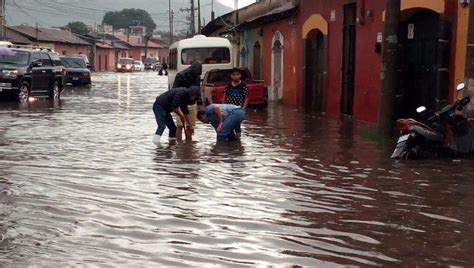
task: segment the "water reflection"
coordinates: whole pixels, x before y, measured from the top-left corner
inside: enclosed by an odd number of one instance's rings
[[[86,263],[101,266],[121,264],[125,266],[231,266],[242,265],[360,266],[469,266],[473,264],[474,218],[474,162],[470,160],[395,162],[389,159],[391,147],[365,138],[365,133],[371,126],[331,117],[304,113],[289,107],[270,106],[267,111],[250,111],[243,127],[243,141],[227,144],[216,144],[214,130],[206,125],[197,125],[195,141],[178,143],[167,140],[158,148],[149,141],[156,126],[151,109],[155,97],[167,88],[167,81],[153,73],[119,75],[110,73],[95,76],[91,88],[67,88],[59,107],[40,101],[24,108],[12,103],[0,103],[0,260],[3,265],[74,266]]]

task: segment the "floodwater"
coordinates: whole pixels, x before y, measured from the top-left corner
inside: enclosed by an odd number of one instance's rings
[[[41,100],[23,108],[13,103],[0,103],[0,266],[62,266],[83,265],[138,267],[169,266],[239,266],[296,265],[316,267],[354,266],[473,266],[474,259],[474,160],[440,160],[400,162],[389,160],[392,143],[385,145],[373,139],[368,126],[342,119],[306,114],[293,109],[275,105],[264,111],[249,111],[241,144],[215,145],[215,134],[209,126],[198,125],[194,142],[175,144],[165,140],[159,149],[150,142],[156,126],[151,109],[155,96],[166,89],[166,79],[151,73],[117,75],[112,73],[95,75],[93,87],[67,89],[59,106]]]

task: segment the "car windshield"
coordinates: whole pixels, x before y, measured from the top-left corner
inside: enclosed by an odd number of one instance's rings
[[[134,64],[137,65],[141,65],[141,62],[139,61],[135,61]]]
[[[79,58],[61,58],[61,62],[63,65],[64,66],[68,68],[86,68],[86,65],[83,59]]]
[[[157,60],[153,58],[146,58],[144,62],[144,63],[148,64],[152,64],[157,62]]]
[[[182,65],[191,65],[195,60],[204,64],[227,64],[231,62],[230,52],[229,48],[223,47],[219,47],[215,48],[198,48],[182,49]]]
[[[120,58],[119,63],[124,64],[132,64],[135,62],[131,59],[121,59]]]
[[[230,77],[232,73],[232,70],[220,70],[218,71],[210,72],[209,75],[208,79],[208,83],[216,84],[217,83],[227,83],[231,82]],[[241,78],[242,81],[246,81],[250,78],[249,77],[248,71],[245,70],[241,70],[242,77]]]
[[[1,50],[0,48],[0,64],[9,64],[19,66],[26,66],[28,65],[29,57],[29,53],[25,51],[17,51],[15,50],[2,48]]]

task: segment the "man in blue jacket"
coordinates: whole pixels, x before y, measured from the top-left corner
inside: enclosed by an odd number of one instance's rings
[[[198,120],[206,124],[210,123],[215,129],[217,134],[217,142],[225,142],[238,140],[236,133],[240,128],[241,124],[245,117],[245,112],[242,107],[229,104],[211,104],[204,110],[199,111],[197,115]]]

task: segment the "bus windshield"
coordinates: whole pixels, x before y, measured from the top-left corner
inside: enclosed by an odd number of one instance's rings
[[[198,61],[204,64],[227,64],[231,62],[230,49],[226,47],[219,47],[215,48],[191,48],[182,50],[182,65],[191,65],[194,61]]]

